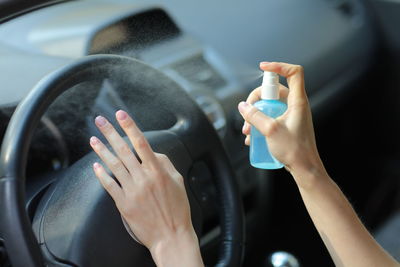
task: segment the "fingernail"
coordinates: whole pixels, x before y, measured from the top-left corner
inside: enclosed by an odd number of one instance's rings
[[[116,116],[118,120],[125,120],[128,116],[129,115],[125,112],[126,111],[120,110],[116,112]]]
[[[90,143],[93,147],[94,146],[100,143],[99,139],[97,137],[93,136],[90,138]]]
[[[95,124],[99,127],[104,127],[102,126],[106,125],[107,122],[105,118],[101,116],[97,116],[95,119]]]
[[[260,62],[260,66],[265,66],[271,63],[272,62],[264,61],[262,62]]]
[[[247,147],[250,143],[250,137],[248,136],[247,135],[244,142],[246,146],[247,144]]]
[[[243,135],[245,132],[246,124],[243,124],[242,131]]]
[[[240,113],[242,113],[248,109],[249,105],[249,104],[243,101],[239,103],[238,108]]]
[[[102,166],[98,163],[96,161],[93,165],[94,170],[95,169],[98,169]]]

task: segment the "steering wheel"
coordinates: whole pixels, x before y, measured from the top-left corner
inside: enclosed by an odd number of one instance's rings
[[[133,241],[125,229],[117,209],[109,196],[101,187],[94,175],[91,167],[98,157],[92,152],[83,157],[61,173],[43,196],[31,224],[25,208],[25,172],[29,148],[33,134],[43,114],[59,95],[83,82],[108,79],[119,87],[126,88],[132,97],[129,111],[141,127],[155,151],[166,154],[184,177],[192,212],[192,219],[196,232],[200,234],[202,221],[201,202],[196,196],[188,178],[195,169],[206,168],[212,176],[217,191],[219,212],[219,223],[221,231],[217,266],[240,266],[244,250],[243,209],[234,174],[220,140],[216,132],[204,114],[190,97],[173,81],[159,71],[141,62],[131,58],[113,55],[96,55],[85,57],[44,77],[18,106],[11,119],[2,146],[0,160],[0,235],[3,239],[11,264],[16,267],[63,266],[143,266],[154,265],[146,249],[141,245]]]

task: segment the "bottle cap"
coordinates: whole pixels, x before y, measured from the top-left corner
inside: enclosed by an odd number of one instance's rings
[[[261,99],[279,99],[279,77],[276,73],[272,72],[264,71],[263,79],[261,87]]]

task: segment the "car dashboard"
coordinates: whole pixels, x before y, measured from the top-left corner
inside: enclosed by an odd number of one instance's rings
[[[0,67],[2,88],[0,92],[0,138],[4,135],[9,120],[18,103],[44,75],[85,55],[100,54],[117,54],[138,59],[160,70],[178,83],[196,102],[205,113],[221,138],[235,171],[245,207],[247,226],[266,223],[271,180],[268,173],[250,167],[248,159],[248,149],[244,146],[241,131],[243,121],[237,111],[237,104],[246,98],[249,92],[260,83],[261,72],[257,63],[264,60],[285,61],[305,66],[308,93],[315,118],[321,120],[332,99],[339,98],[346,92],[347,86],[364,74],[373,58],[374,40],[364,6],[358,0],[331,1],[258,1],[238,3],[227,1],[204,1],[189,3],[172,0],[166,2],[144,1],[66,1],[33,11],[8,21],[0,25]],[[62,95],[45,114],[32,142],[27,169],[27,180],[44,174],[62,170],[90,151],[88,143],[90,136],[98,134],[93,122],[95,116],[101,114],[112,120],[117,107],[124,107],[127,111],[135,109],[128,89],[115,88],[108,80],[95,83],[83,84]],[[218,236],[217,219],[211,218],[201,241],[203,246],[213,244]],[[172,126],[154,117],[153,128],[144,130],[166,129]],[[210,194],[205,188],[202,196],[206,202]]]

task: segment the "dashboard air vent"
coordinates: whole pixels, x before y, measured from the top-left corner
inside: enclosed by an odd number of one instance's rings
[[[204,59],[202,55],[197,55],[197,56],[182,60],[175,63],[170,66],[168,66],[195,87],[209,89],[214,90],[225,86],[226,82],[216,70]]]

